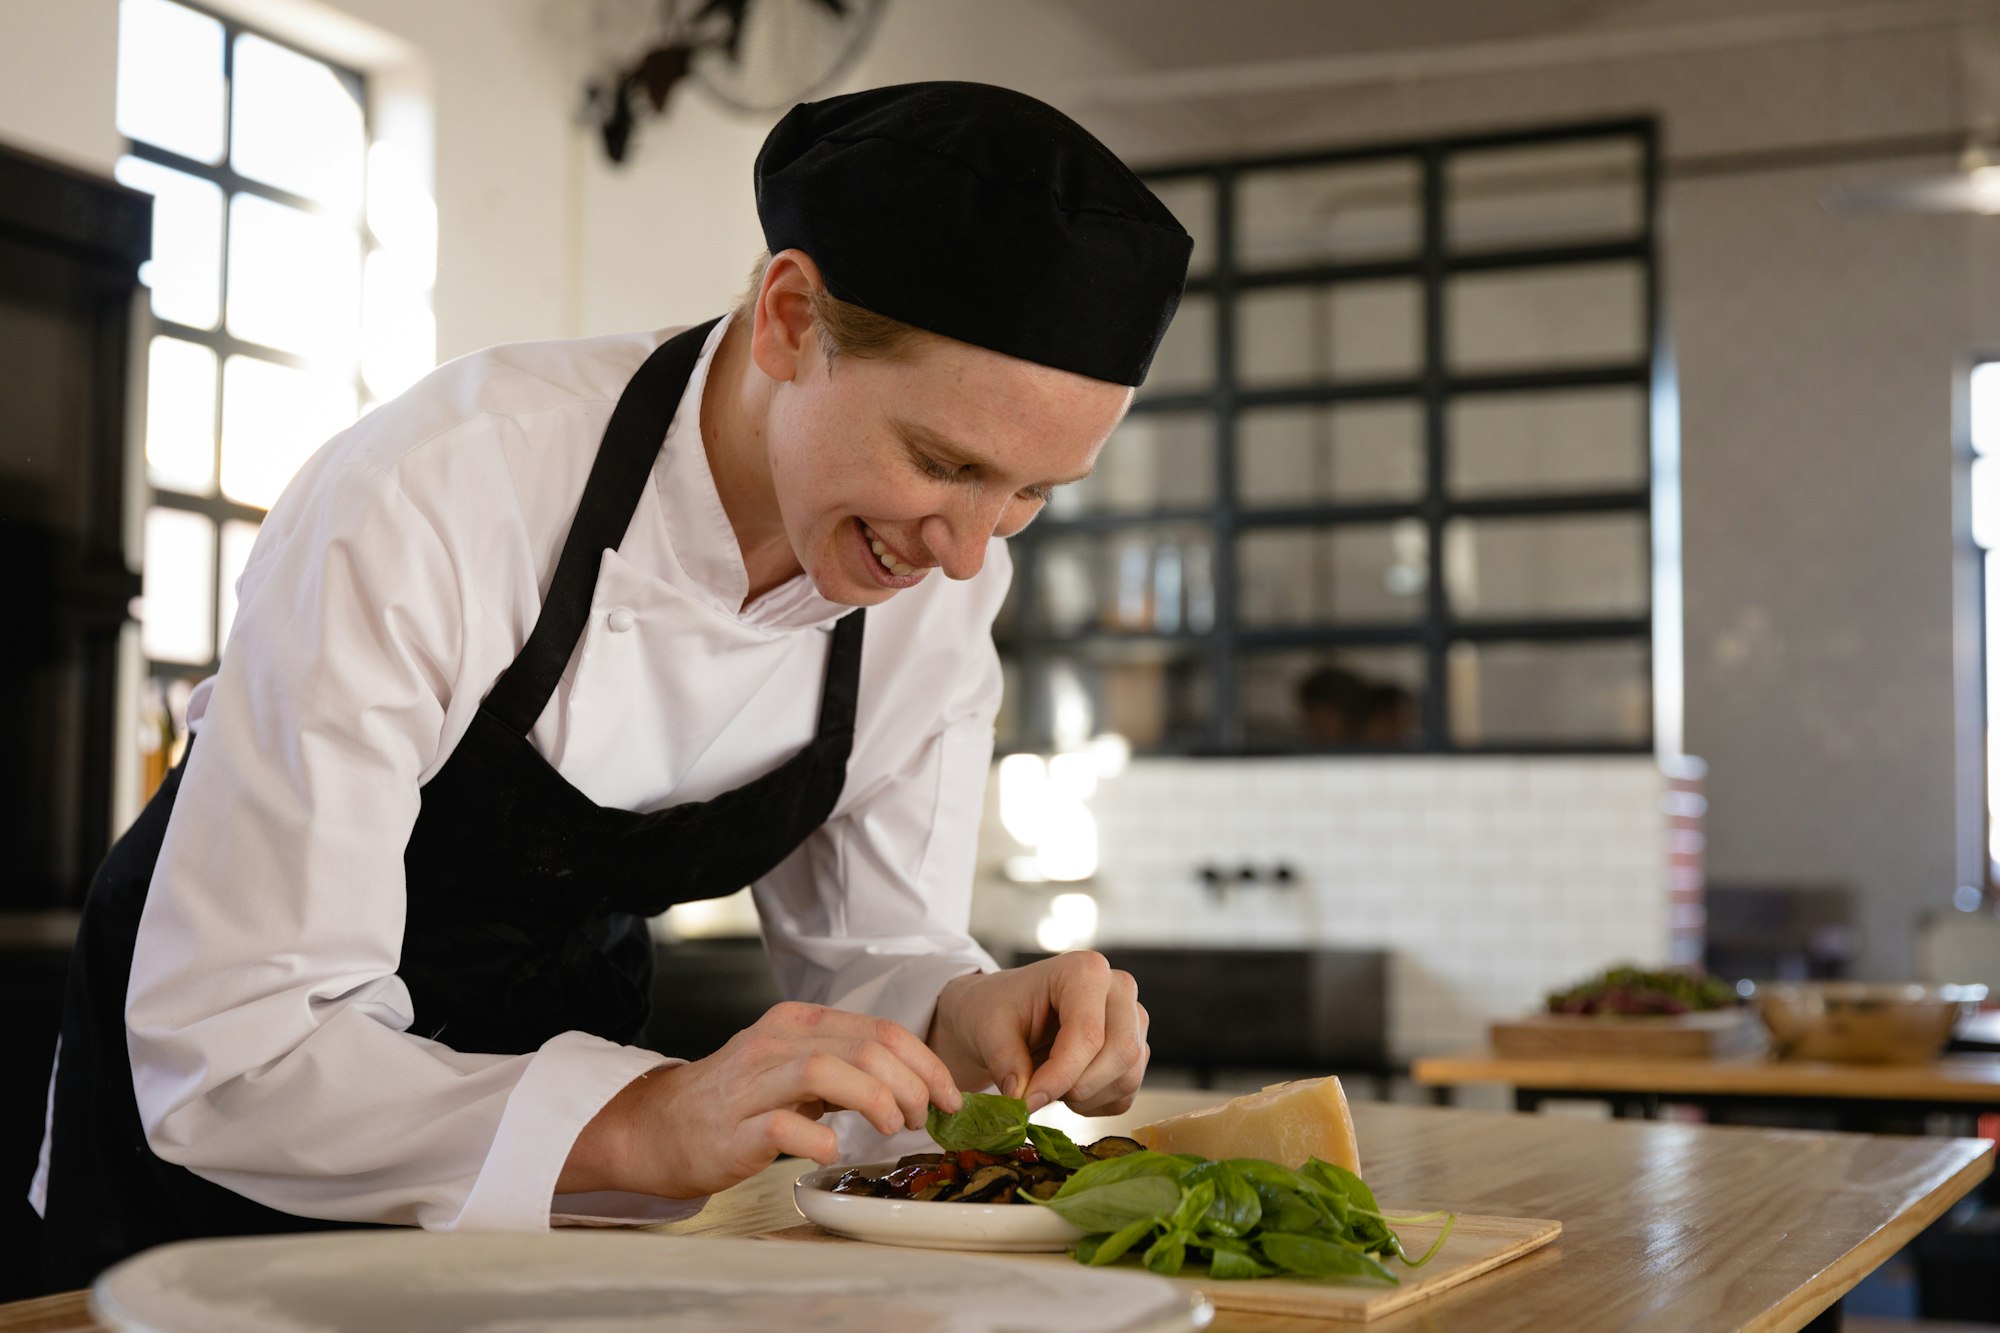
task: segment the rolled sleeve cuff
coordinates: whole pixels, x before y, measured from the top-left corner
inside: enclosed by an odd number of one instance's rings
[[[917,955],[894,959],[872,954],[869,960],[881,966],[875,974],[837,987],[826,1003],[834,1008],[890,1019],[902,1025],[922,1039],[927,1036],[942,988],[953,979],[969,973],[999,971],[998,965],[984,950],[975,948],[947,955]]]
[[[614,1198],[629,1201],[646,1197],[633,1195],[567,1195],[559,1207],[555,1187],[578,1135],[612,1097],[638,1077],[654,1069],[684,1063],[647,1050],[619,1045],[585,1033],[568,1032],[551,1039],[536,1052],[512,1092],[481,1170],[459,1214],[441,1230],[529,1232],[547,1230],[554,1215],[564,1221],[583,1221],[569,1200]],[[603,1218],[612,1224],[667,1220],[660,1216],[636,1216],[620,1207]],[[670,1201],[685,1212],[699,1207],[699,1202]]]

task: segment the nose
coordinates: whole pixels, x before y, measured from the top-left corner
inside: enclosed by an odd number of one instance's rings
[[[982,569],[989,541],[998,529],[1006,509],[1007,496],[992,497],[981,494],[968,494],[948,511],[926,517],[918,527],[924,543],[947,577],[960,581],[974,577]]]
[[[940,515],[934,515],[921,522],[920,533],[926,546],[947,577],[957,581],[974,577],[983,566],[987,542],[991,535],[991,526],[982,530],[978,523],[955,522]]]

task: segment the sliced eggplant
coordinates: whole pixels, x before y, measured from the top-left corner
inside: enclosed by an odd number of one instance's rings
[[[1092,1160],[1103,1160],[1127,1155],[1145,1150],[1144,1145],[1130,1138],[1121,1136],[1106,1136],[1082,1148],[1083,1155]]]
[[[964,1184],[962,1188],[954,1197],[956,1201],[973,1202],[995,1201],[1002,1193],[1011,1191],[1019,1182],[1019,1177],[1013,1167],[1002,1165],[981,1167]]]

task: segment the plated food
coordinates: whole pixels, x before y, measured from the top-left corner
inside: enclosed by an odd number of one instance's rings
[[[941,1152],[912,1155],[895,1164],[816,1171],[800,1180],[794,1194],[807,1218],[855,1238],[956,1248],[1067,1249],[1079,1262],[1102,1267],[1130,1257],[1167,1276],[1198,1263],[1216,1280],[1289,1275],[1399,1283],[1389,1262],[1418,1267],[1435,1254],[1452,1228],[1449,1219],[1428,1252],[1412,1258],[1393,1228],[1443,1217],[1386,1215],[1359,1174],[1352,1122],[1336,1078],[1276,1086],[1218,1107],[1080,1146],[1058,1131],[1028,1122],[1025,1102],[973,1093],[957,1115],[932,1112],[929,1129]],[[1185,1150],[1197,1145],[1228,1156]]]

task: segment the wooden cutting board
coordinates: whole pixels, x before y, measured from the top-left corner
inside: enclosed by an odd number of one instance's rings
[[[1462,1214],[1445,1246],[1420,1270],[1397,1263],[1389,1266],[1401,1279],[1401,1285],[1389,1288],[1329,1280],[1282,1278],[1215,1282],[1196,1266],[1184,1271],[1183,1279],[1203,1289],[1218,1310],[1365,1322],[1407,1307],[1477,1277],[1553,1241],[1563,1230],[1557,1221]],[[760,1240],[851,1245],[868,1243],[843,1238],[809,1223],[764,1234]],[[1420,1254],[1434,1242],[1440,1225],[1407,1225],[1396,1228],[1409,1252]],[[991,1254],[996,1261],[1036,1264],[1076,1262],[1063,1253],[1047,1254]],[[912,1256],[937,1252],[906,1250]]]

